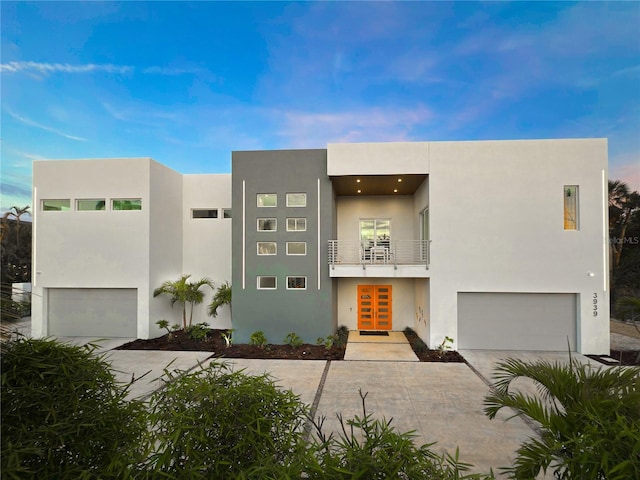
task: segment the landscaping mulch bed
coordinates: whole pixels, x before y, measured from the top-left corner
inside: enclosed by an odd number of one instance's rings
[[[326,360],[343,360],[346,346],[334,346],[328,349],[322,345],[305,344],[298,346],[269,344],[263,347],[247,344],[233,344],[227,347],[222,335],[228,333],[225,329],[212,329],[207,332],[206,338],[201,340],[193,339],[183,331],[177,331],[157,338],[146,340],[139,339],[125,344],[116,349],[121,350],[153,350],[176,351],[198,351],[211,352],[212,357],[258,359]],[[453,362],[464,363],[464,359],[458,352],[449,350],[444,352],[428,349],[426,345],[413,331],[409,332],[405,331],[405,335],[417,356],[421,362]]]
[[[611,350],[610,356],[598,355],[586,355],[586,356],[603,364],[613,366],[613,365],[630,366],[640,366],[640,351],[625,351]]]

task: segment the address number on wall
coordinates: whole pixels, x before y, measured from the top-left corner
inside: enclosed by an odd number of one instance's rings
[[[598,315],[598,294],[594,292],[592,301],[593,305],[592,315],[595,317]]]

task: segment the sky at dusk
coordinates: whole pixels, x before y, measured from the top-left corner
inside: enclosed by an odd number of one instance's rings
[[[237,3],[231,2],[48,2],[38,3],[1,1],[0,113],[2,210],[31,204],[32,160],[79,158],[150,157],[182,173],[229,173],[232,150],[319,148],[337,142],[420,141],[603,137],[609,139],[609,178],[625,180],[633,189],[640,190],[640,2],[511,2],[374,2]]]

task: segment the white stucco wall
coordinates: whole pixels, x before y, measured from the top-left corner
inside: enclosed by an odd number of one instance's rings
[[[224,219],[222,209],[231,207],[231,174],[212,174],[208,175],[183,175],[183,199],[182,203],[184,248],[182,252],[184,273],[191,274],[195,280],[206,276],[213,280],[217,288],[226,281],[231,282],[231,219]],[[214,292],[207,288],[204,302],[194,310],[194,323],[206,322],[214,328],[231,328],[231,317],[229,307],[222,307],[215,319],[207,315],[206,310]],[[192,208],[219,209],[219,219],[191,219]]]
[[[34,162],[33,172],[34,194],[34,240],[32,334],[36,336],[48,335],[46,320],[46,288],[138,288],[138,331],[144,331],[148,316],[147,290],[149,266],[149,238],[150,234],[149,207],[150,194],[149,185],[150,159],[110,159],[102,160],[44,161]],[[108,207],[103,211],[76,211],[75,199],[105,198],[108,206],[112,198],[142,198],[142,211],[113,211]],[[42,199],[71,199],[70,211],[42,211]]]
[[[346,197],[338,197],[336,201],[337,215],[337,238],[340,240],[360,242],[359,220],[364,219],[391,219],[391,240],[412,240],[417,239],[414,229],[415,223],[413,217],[413,196],[366,196],[360,197],[348,196]]]
[[[370,143],[328,144],[327,151],[327,172],[328,176],[353,175],[418,174],[429,173],[429,142],[400,142],[380,143]]]
[[[581,140],[491,141],[481,142],[440,142],[431,144],[431,171],[429,179],[430,215],[431,224],[430,343],[437,343],[446,335],[457,338],[457,292],[559,292],[579,294],[578,349],[583,353],[603,353],[609,350],[609,309],[606,249],[607,241],[606,192],[607,144],[605,139]],[[563,227],[563,185],[579,185],[579,231],[565,231]],[[598,317],[592,315],[594,294],[598,299]]]
[[[168,319],[170,324],[179,323],[175,319],[180,317],[180,307],[176,304],[171,310],[169,299],[165,296],[153,298],[153,291],[167,280],[176,280],[182,273],[182,253],[183,245],[182,222],[182,205],[183,189],[182,174],[153,161],[150,164],[150,190],[149,213],[150,224],[149,245],[149,279],[146,287],[140,293],[140,297],[144,298],[148,306],[148,323],[139,322],[138,338],[151,338],[163,335],[166,331],[159,328],[156,322],[162,319]]]

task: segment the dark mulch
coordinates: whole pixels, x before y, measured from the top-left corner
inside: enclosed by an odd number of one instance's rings
[[[343,360],[346,346],[334,346],[328,349],[321,345],[304,344],[298,347],[270,344],[263,347],[247,344],[233,344],[227,348],[222,335],[226,330],[211,329],[207,334],[206,338],[201,340],[192,339],[184,331],[179,331],[156,338],[147,340],[138,339],[118,347],[117,350],[154,350],[177,351],[202,351],[211,352],[212,357],[260,359],[330,360]],[[423,362],[465,362],[464,358],[456,351],[449,351],[441,352],[429,349],[415,332],[404,332],[419,359]]]
[[[295,359],[318,360],[340,360],[344,358],[345,347],[335,346],[328,349],[321,345],[304,344],[297,347],[286,345],[274,345],[270,344],[263,347],[247,344],[233,344],[227,348],[222,335],[226,330],[211,329],[207,334],[207,338],[200,340],[192,339],[184,331],[179,331],[156,338],[147,340],[139,339],[120,346],[117,350],[154,350],[177,351],[202,351],[211,352],[213,357],[260,359]]]
[[[639,366],[640,366],[640,351],[625,351],[611,350],[610,356],[598,355],[586,355],[586,356],[599,362],[605,365]]]

